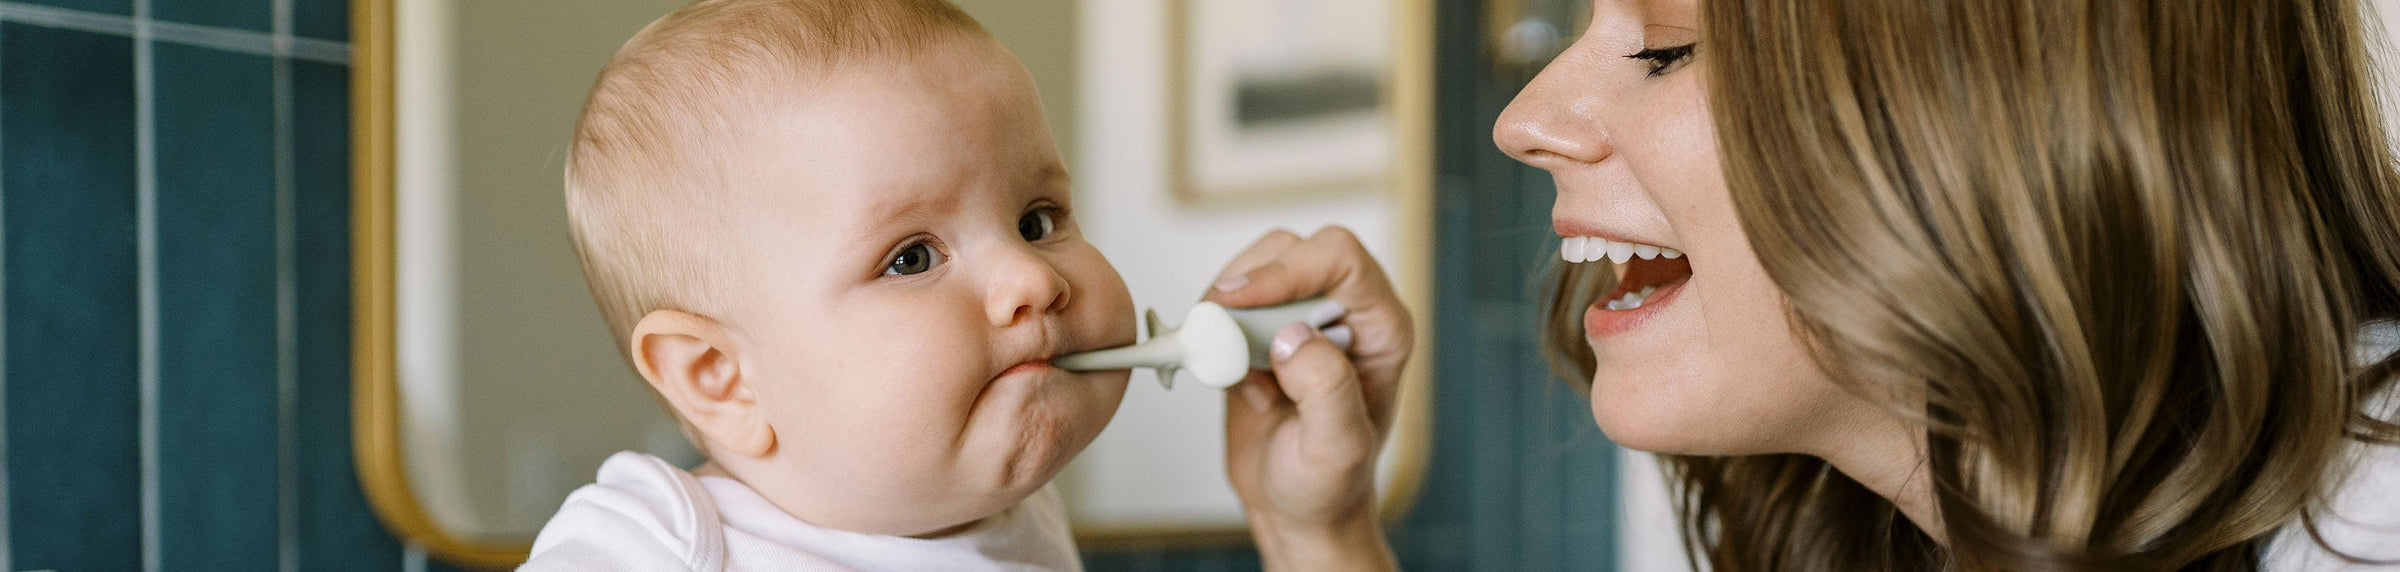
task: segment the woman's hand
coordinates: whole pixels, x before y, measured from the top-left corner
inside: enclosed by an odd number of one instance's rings
[[[1330,226],[1305,239],[1282,230],[1272,231],[1231,261],[1206,299],[1233,308],[1269,305],[1322,295],[1348,309],[1339,326],[1348,328],[1352,343],[1347,354],[1316,330],[1300,324],[1283,330],[1271,346],[1273,373],[1256,372],[1227,391],[1227,464],[1230,479],[1245,508],[1267,568],[1290,570],[1391,569],[1395,566],[1374,514],[1376,458],[1390,426],[1400,373],[1413,347],[1413,323],[1381,268],[1347,229]]]

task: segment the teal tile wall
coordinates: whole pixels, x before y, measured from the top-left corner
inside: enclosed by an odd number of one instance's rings
[[[348,40],[349,0],[295,0],[293,5],[294,31],[297,36],[336,41]]]
[[[28,0],[20,3],[32,5],[40,5],[122,16],[132,16],[134,0]]]
[[[277,535],[259,533],[278,529],[280,386],[278,256],[278,188],[276,177],[273,65],[270,58],[159,42],[154,45],[156,190],[154,199],[158,354],[156,431],[159,499],[158,519],[159,557],[170,570],[265,570],[277,565]]]
[[[372,519],[359,517],[371,510],[357,490],[350,432],[350,248],[348,68],[338,64],[295,62],[292,66],[293,133],[292,260],[298,270],[293,278],[294,377],[301,382],[295,390],[291,440],[296,500],[293,504],[298,562],[303,570],[340,569],[363,555],[379,556],[400,553],[400,543]],[[338,384],[312,380],[339,380]]]
[[[349,445],[348,48],[335,41],[284,38],[297,26],[294,0],[228,2],[141,0],[141,12],[158,18],[149,41],[136,41],[130,3],[48,0],[41,2],[0,1],[0,246],[0,415],[4,415],[0,570],[441,570],[441,564],[410,566],[411,552],[377,523],[358,486]],[[330,27],[347,25],[338,9]]]
[[[0,438],[6,459],[8,549],[15,569],[133,569],[140,560],[140,507],[137,364],[136,132],[132,45],[126,38],[0,22],[0,122],[0,241],[4,241],[0,317],[5,323],[5,368],[0,370],[0,399],[5,399],[5,432]]]
[[[272,31],[272,8],[269,0],[149,0],[149,16],[153,21],[189,24],[263,32]]]
[[[0,0],[0,348],[0,507],[0,570],[439,570],[378,525],[358,488],[349,438],[349,342],[347,2],[343,0],[140,0],[144,14],[163,21],[145,47],[131,38],[134,0]],[[1391,538],[1406,568],[1432,570],[1608,569],[1614,565],[1615,451],[1594,428],[1582,398],[1547,376],[1533,344],[1537,274],[1548,258],[1549,180],[1501,156],[1489,143],[1489,127],[1517,86],[1493,80],[1477,55],[1478,1],[1440,0],[1437,307],[1436,436],[1423,494]],[[1088,552],[1091,570],[1256,571],[1256,552],[1238,548]]]

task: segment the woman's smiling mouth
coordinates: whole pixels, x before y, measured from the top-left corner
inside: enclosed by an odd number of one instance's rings
[[[1609,337],[1629,331],[1648,321],[1670,304],[1692,276],[1691,264],[1678,249],[1590,236],[1568,236],[1561,239],[1561,258],[1571,264],[1606,261],[1614,265],[1617,278],[1615,288],[1595,301],[1583,316],[1587,337],[1594,339]]]

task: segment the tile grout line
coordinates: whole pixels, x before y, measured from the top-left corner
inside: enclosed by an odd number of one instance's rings
[[[157,195],[154,63],[148,21],[151,0],[133,0],[132,35],[135,68],[137,285],[138,329],[139,447],[141,510],[141,552],[144,571],[156,572],[162,569],[161,509],[158,422],[160,392],[159,301],[156,202]]]
[[[154,40],[262,56],[287,55],[294,59],[348,66],[350,62],[350,48],[346,42],[309,38],[293,37],[288,26],[275,33],[193,24],[149,21],[149,36]],[[30,4],[23,2],[0,0],[0,20],[111,35],[128,36],[133,34],[133,19],[125,16]],[[286,44],[279,52],[278,42]]]
[[[428,557],[425,547],[414,540],[405,542],[402,554],[402,572],[428,572]]]
[[[6,426],[7,397],[6,370],[7,354],[6,347],[6,276],[5,177],[0,177],[0,571],[13,571],[13,539],[10,521],[13,517],[6,457],[8,446]],[[4,46],[6,26],[0,26],[0,46]],[[5,141],[5,122],[0,122],[0,141]],[[6,97],[0,97],[0,111],[5,109]],[[5,153],[0,151],[0,165],[5,165]],[[5,77],[4,70],[0,70],[0,77]],[[0,56],[5,56],[4,50],[0,50]]]
[[[291,60],[292,0],[272,0],[272,37],[275,41],[272,74],[275,172],[277,373],[277,504],[279,571],[299,572],[297,404],[296,241],[296,172],[293,68]]]
[[[0,19],[40,26],[76,30],[109,35],[128,36],[132,34],[132,18],[124,16],[7,1],[0,1]]]

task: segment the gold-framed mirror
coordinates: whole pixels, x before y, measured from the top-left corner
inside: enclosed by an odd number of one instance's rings
[[[548,511],[615,449],[639,449],[673,459],[690,450],[619,358],[575,269],[558,185],[559,157],[592,76],[624,38],[685,0],[353,0],[353,129],[354,447],[363,488],[386,526],[443,561],[482,569],[521,563]],[[955,0],[1013,49],[1033,72],[1076,180],[1078,213],[1109,212],[1113,223],[1093,225],[1092,241],[1117,261],[1140,306],[1179,311],[1216,269],[1125,262],[1146,251],[1223,259],[1271,226],[1352,225],[1386,266],[1418,320],[1419,344],[1381,470],[1383,515],[1402,515],[1414,497],[1430,444],[1431,242],[1432,0],[1371,0],[1389,8],[1379,115],[1390,134],[1388,178],[1340,196],[1209,204],[1178,201],[1165,180],[1163,154],[1179,152],[1158,129],[1126,129],[1127,124],[1163,125],[1170,110],[1167,30],[1190,23],[1171,11],[1192,0]],[[1187,384],[1163,392],[1147,373],[1137,373],[1116,421],[1059,479],[1080,545],[1095,548],[1248,542],[1237,505],[1223,482],[1219,395]],[[563,379],[582,381],[577,399],[536,400],[492,389],[496,378],[516,387]],[[494,360],[471,349],[497,345],[529,358]],[[533,341],[527,332],[566,332]],[[525,235],[496,240],[498,229]],[[1183,497],[1151,490],[1189,490]]]

